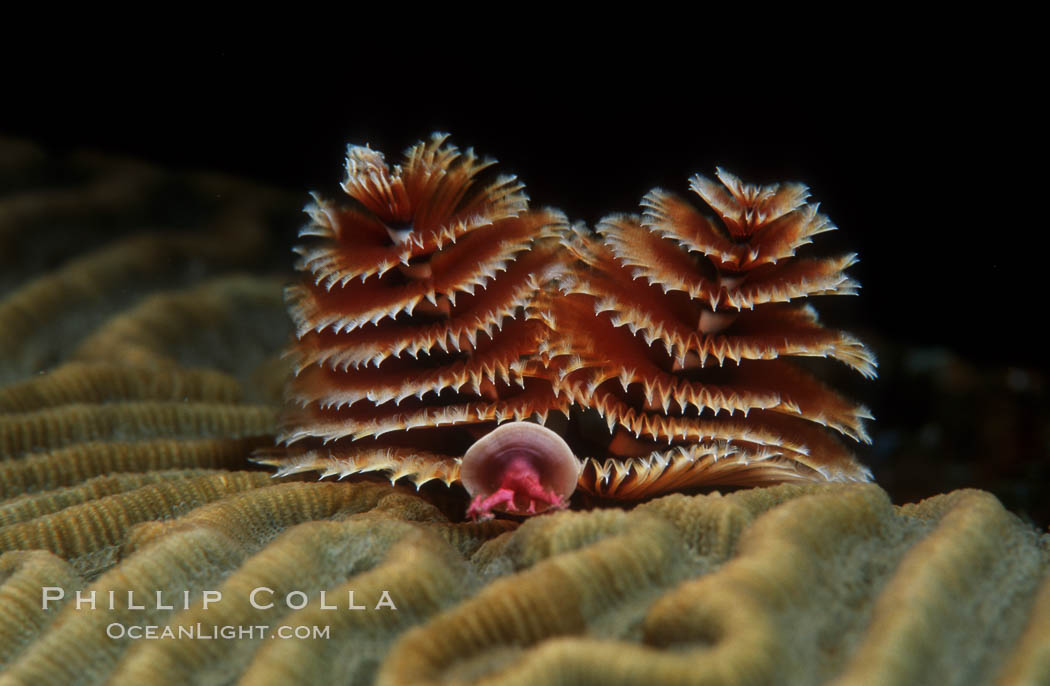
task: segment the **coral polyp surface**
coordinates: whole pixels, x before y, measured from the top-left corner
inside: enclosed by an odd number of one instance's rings
[[[180,175],[93,157],[54,162],[31,146],[0,140],[0,180],[12,176],[6,164],[24,164],[21,186],[0,189],[0,240],[19,249],[11,269],[0,270],[0,682],[0,686],[221,683],[260,684],[683,684],[1041,684],[1050,681],[1050,539],[980,490],[960,490],[899,507],[874,483],[796,483],[703,495],[669,494],[627,507],[559,511],[524,521],[463,522],[463,501],[448,507],[446,486],[375,483],[361,478],[319,482],[308,474],[276,478],[248,460],[253,451],[273,444],[281,413],[282,349],[292,332],[264,244],[289,196],[234,180]],[[176,189],[180,211],[200,202],[198,224],[213,231],[140,233],[141,217],[164,227],[166,190]],[[33,183],[32,169],[58,167],[78,182],[55,187]],[[294,639],[273,639],[259,628],[291,630]]]

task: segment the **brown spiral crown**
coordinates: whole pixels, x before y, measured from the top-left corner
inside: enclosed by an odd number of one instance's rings
[[[808,188],[798,184],[751,186],[719,168],[719,184],[697,174],[690,186],[718,216],[711,220],[684,199],[657,188],[643,198],[644,214],[605,217],[597,226],[597,239],[579,232],[571,246],[576,260],[559,278],[561,295],[547,299],[547,317],[558,338],[545,349],[557,392],[567,394],[575,405],[597,411],[611,434],[607,457],[591,457],[581,477],[582,488],[603,495],[626,498],[701,484],[751,484],[798,480],[870,480],[870,473],[826,427],[852,439],[869,442],[862,421],[871,415],[862,407],[844,399],[784,357],[833,357],[868,377],[875,377],[875,360],[862,343],[850,335],[822,327],[812,307],[798,302],[810,295],[855,294],[858,285],[842,272],[857,260],[855,255],[821,259],[796,257],[795,252],[815,235],[836,228],[807,200]]]
[[[541,321],[525,319],[523,310],[555,264],[557,235],[566,222],[556,210],[528,211],[523,186],[512,176],[500,176],[481,185],[478,178],[492,163],[446,143],[447,135],[437,134],[407,150],[402,164],[390,168],[381,153],[359,146],[349,146],[343,190],[358,203],[345,208],[319,198],[306,209],[312,221],[299,235],[312,241],[297,248],[297,268],[309,277],[286,293],[298,340],[290,352],[296,364],[279,441],[289,446],[281,456],[261,461],[280,466],[280,474],[322,469],[324,475],[383,470],[393,479],[408,477],[419,484],[435,478],[450,483],[459,479],[459,458],[472,442],[503,420],[545,416],[556,403],[550,384],[529,365],[541,340],[550,335]]]

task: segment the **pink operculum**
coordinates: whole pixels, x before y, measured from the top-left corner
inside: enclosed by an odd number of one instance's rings
[[[491,519],[494,515],[494,509],[501,506],[504,511],[513,514],[533,514],[549,508],[563,508],[567,506],[567,502],[553,490],[543,486],[540,475],[532,461],[526,456],[522,455],[511,459],[507,462],[503,472],[499,488],[487,497],[480,494],[474,498],[467,510],[467,516],[477,520]]]

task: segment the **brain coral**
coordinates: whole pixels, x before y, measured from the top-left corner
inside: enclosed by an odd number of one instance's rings
[[[433,491],[364,480],[331,482],[272,477],[247,459],[277,432],[285,321],[280,279],[268,276],[265,226],[279,218],[287,196],[229,179],[174,174],[97,158],[49,159],[31,146],[0,140],[0,239],[19,250],[0,284],[0,374],[0,684],[200,683],[499,684],[1034,684],[1050,682],[1050,541],[983,492],[967,489],[896,507],[874,483],[791,484],[704,495],[671,494],[632,507],[560,512],[524,521],[466,522]],[[274,641],[254,634],[231,640],[109,638],[112,625],[213,631],[222,626],[329,627],[329,637]],[[220,233],[134,230],[144,215],[163,223],[164,188],[200,203],[192,223]],[[55,188],[40,180],[54,166],[79,182]],[[274,607],[255,608],[250,592],[270,588]],[[76,608],[75,592],[95,593],[99,609]],[[44,586],[64,589],[64,599],[40,606]],[[222,592],[222,600],[205,608],[204,590]],[[229,250],[228,230],[238,236],[246,250]],[[128,609],[124,600],[130,590],[145,609]],[[385,591],[398,610],[375,608]],[[349,591],[366,610],[346,610]],[[213,205],[215,183],[223,184],[223,204]]]

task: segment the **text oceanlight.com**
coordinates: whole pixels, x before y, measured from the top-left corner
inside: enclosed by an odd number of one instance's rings
[[[113,640],[123,639],[140,640],[163,639],[230,640],[295,639],[301,640],[330,638],[330,626],[294,625],[281,625],[275,628],[265,625],[226,625],[218,626],[199,623],[188,625],[171,626],[151,625],[126,625],[117,621],[106,626],[106,635]]]

